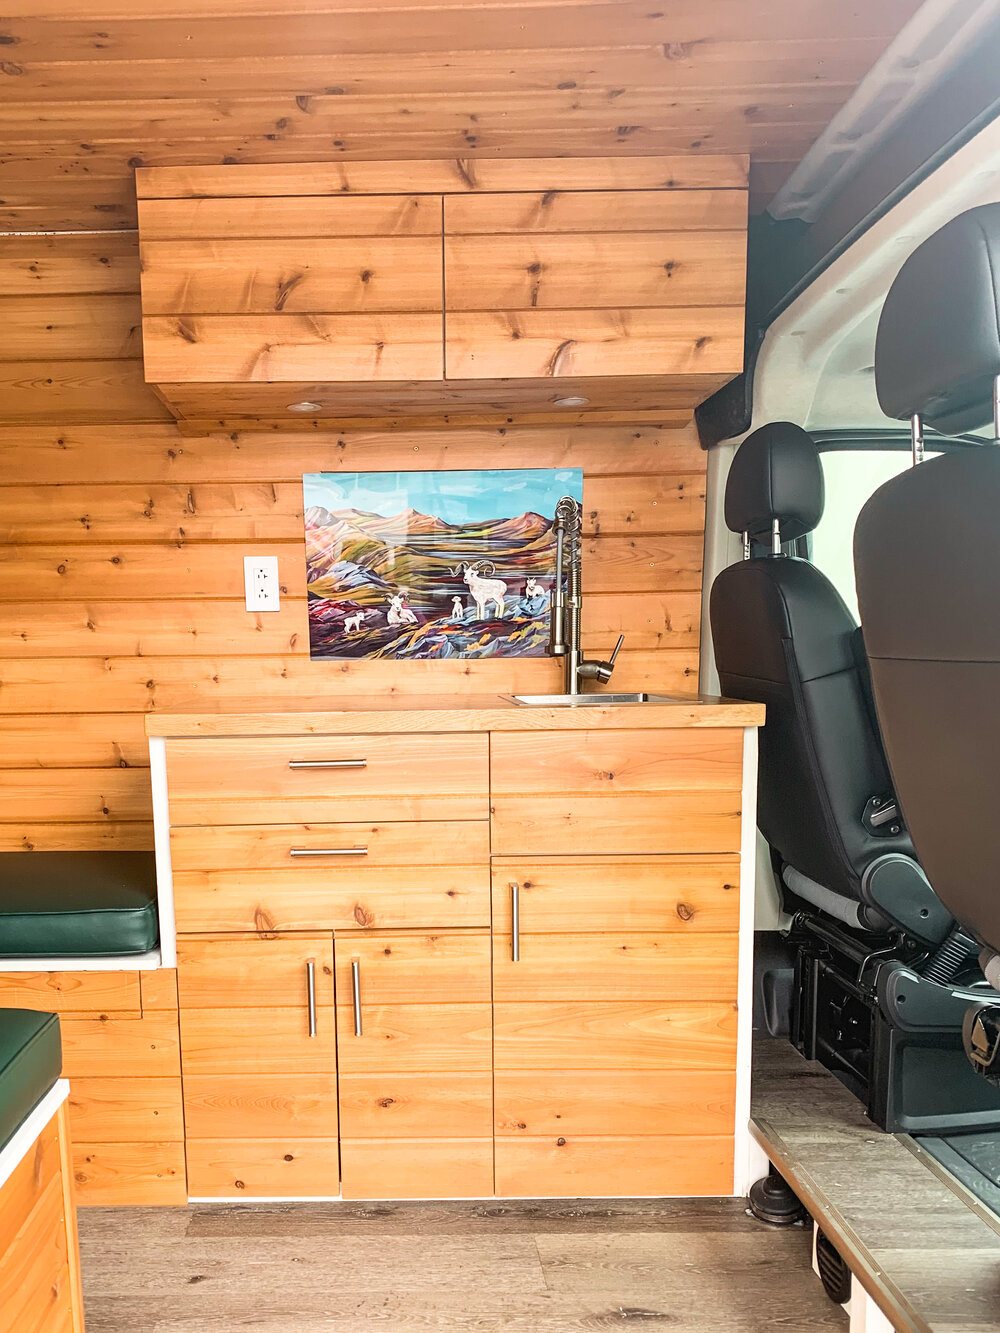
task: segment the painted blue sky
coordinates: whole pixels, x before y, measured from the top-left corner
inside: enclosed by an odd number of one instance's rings
[[[581,469],[561,468],[557,469],[518,469],[306,474],[303,478],[304,506],[320,505],[331,511],[348,508],[389,516],[410,508],[455,525],[515,517],[530,510],[550,518],[560,497],[568,494],[582,502],[583,477]]]

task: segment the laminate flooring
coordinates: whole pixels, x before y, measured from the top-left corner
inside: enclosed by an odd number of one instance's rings
[[[847,1329],[847,1319],[827,1298],[809,1266],[810,1233],[802,1227],[776,1231],[748,1218],[742,1200],[573,1200],[433,1203],[196,1205],[183,1209],[85,1209],[79,1212],[87,1333],[363,1333],[590,1333],[626,1325],[682,1333],[801,1333]]]

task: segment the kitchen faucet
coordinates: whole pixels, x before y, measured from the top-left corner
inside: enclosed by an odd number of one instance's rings
[[[587,660],[581,658],[581,610],[582,606],[581,559],[582,508],[580,502],[569,496],[563,496],[556,505],[553,526],[556,542],[556,559],[555,582],[551,604],[549,654],[565,658],[565,694],[579,695],[581,681],[596,680],[603,684],[610,680],[618,653],[625,638],[621,633],[609,660]]]

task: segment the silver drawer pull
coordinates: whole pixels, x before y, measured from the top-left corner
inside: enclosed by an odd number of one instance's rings
[[[512,923],[511,942],[511,960],[515,963],[519,962],[520,954],[520,919],[519,886],[518,882],[511,882],[510,886],[511,892]]]
[[[293,847],[289,849],[289,856],[301,858],[337,856],[366,856],[368,852],[368,846],[340,848],[303,848]]]
[[[289,760],[288,767],[293,770],[304,769],[364,769],[367,765],[367,760],[363,758],[353,759],[315,760]]]
[[[351,960],[352,974],[353,1006],[354,1026],[354,1034],[357,1038],[362,1036],[362,1020],[360,986],[360,960]]]
[[[307,976],[307,989],[309,1032],[310,1038],[315,1038],[317,1034],[317,1010],[315,976],[315,961],[311,959],[306,962]]]

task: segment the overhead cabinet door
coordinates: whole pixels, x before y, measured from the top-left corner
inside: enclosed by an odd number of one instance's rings
[[[742,340],[745,269],[745,198],[737,192],[657,190],[559,192],[448,196],[445,201],[446,368],[450,379],[617,376],[704,373],[730,370]]]
[[[360,200],[325,197],[148,200],[141,207],[143,342],[146,379],[151,382],[328,382],[439,380],[442,376],[441,197],[393,196]]]

